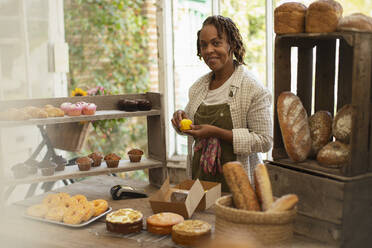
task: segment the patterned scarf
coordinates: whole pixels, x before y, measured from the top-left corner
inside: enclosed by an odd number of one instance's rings
[[[200,165],[202,168],[205,174],[213,175],[214,176],[217,172],[222,173],[221,160],[220,162],[221,154],[221,148],[219,139],[218,139],[214,137],[209,137],[211,138],[204,138],[198,141],[194,148],[194,152],[196,152],[200,150],[202,150],[201,156],[200,159]]]

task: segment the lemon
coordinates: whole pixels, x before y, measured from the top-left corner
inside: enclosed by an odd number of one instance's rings
[[[182,119],[180,123],[181,127],[180,125],[180,130],[182,131],[189,130],[191,129],[190,124],[191,126],[192,122],[190,119]]]

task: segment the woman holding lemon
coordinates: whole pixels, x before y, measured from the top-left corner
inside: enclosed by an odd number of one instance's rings
[[[189,91],[189,102],[184,110],[178,110],[173,114],[172,123],[179,134],[188,134],[188,154],[187,173],[194,179],[198,178],[202,180],[221,182],[223,191],[229,191],[222,173],[222,165],[230,161],[241,161],[253,183],[253,171],[256,165],[262,161],[257,153],[270,151],[272,144],[271,95],[245,68],[243,60],[245,53],[241,36],[238,29],[231,19],[221,16],[210,16],[204,22],[202,28],[197,35],[197,49],[199,58],[202,58],[211,70],[211,72],[203,76],[192,85]]]

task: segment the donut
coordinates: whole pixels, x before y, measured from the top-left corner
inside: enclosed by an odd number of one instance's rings
[[[84,212],[83,221],[87,221],[95,214],[95,210],[92,203],[87,201],[87,202],[80,203],[78,206],[78,208],[80,208],[82,212],[83,214]]]
[[[47,206],[49,208],[54,207],[60,205],[62,201],[61,201],[60,197],[57,196],[57,194],[50,194],[46,196],[43,200],[43,204]]]
[[[45,220],[46,219],[54,221],[61,222],[63,219],[66,209],[65,207],[61,206],[56,206],[58,207],[54,207],[50,208],[45,216]]]
[[[74,198],[70,197],[71,198],[68,198],[64,200],[60,203],[60,206],[62,206],[68,209],[74,207],[76,207],[78,205],[78,201]]]
[[[87,198],[83,195],[82,194],[79,194],[75,195],[71,198],[75,198],[78,202],[79,204],[87,202]]]
[[[48,209],[47,205],[43,204],[36,204],[38,205],[33,205],[28,208],[26,212],[27,214],[27,215],[35,217],[44,218],[48,211]]]
[[[97,200],[93,200],[92,202],[95,212],[94,216],[97,216],[101,214],[107,210],[108,208],[108,202],[106,200],[100,199],[95,199]]]
[[[68,224],[72,224],[74,225],[79,224],[82,222],[84,214],[81,212],[79,208],[75,206],[75,207],[68,208],[64,215],[63,220],[64,223]]]
[[[58,196],[61,201],[64,201],[69,199],[72,197],[67,193],[62,192],[60,193],[55,194]]]

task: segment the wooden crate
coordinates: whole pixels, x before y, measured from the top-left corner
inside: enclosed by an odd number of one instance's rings
[[[275,96],[274,137],[273,160],[279,162],[289,164],[295,164],[288,157],[284,148],[276,110],[277,97],[284,91],[291,91],[291,47],[298,47],[297,78],[297,93],[310,117],[311,111],[326,110],[335,114],[335,88],[337,85],[337,99],[336,106],[338,110],[345,104],[351,103],[356,110],[353,120],[351,139],[351,160],[349,164],[340,169],[329,169],[322,167],[314,160],[308,160],[301,163],[297,163],[298,167],[305,168],[311,171],[321,171],[337,175],[348,176],[360,175],[372,170],[372,85],[372,33],[344,32],[340,33],[283,35],[276,36],[275,45]],[[336,61],[336,44],[339,40],[338,61]],[[313,52],[316,47],[315,69],[313,67]],[[315,83],[315,95],[313,96],[312,89],[313,79]],[[335,80],[336,72],[338,70],[338,76]],[[312,97],[314,97],[314,101],[312,105]]]
[[[372,186],[372,174],[366,174],[354,177],[348,177],[312,173],[272,162],[267,162],[266,165],[270,175],[274,196],[278,197],[290,193],[298,194],[299,202],[297,206],[298,213],[294,225],[294,231],[298,234],[318,240],[334,244],[337,247],[351,247],[355,248],[372,247],[372,237],[371,233],[372,227],[372,196],[371,192]]]

